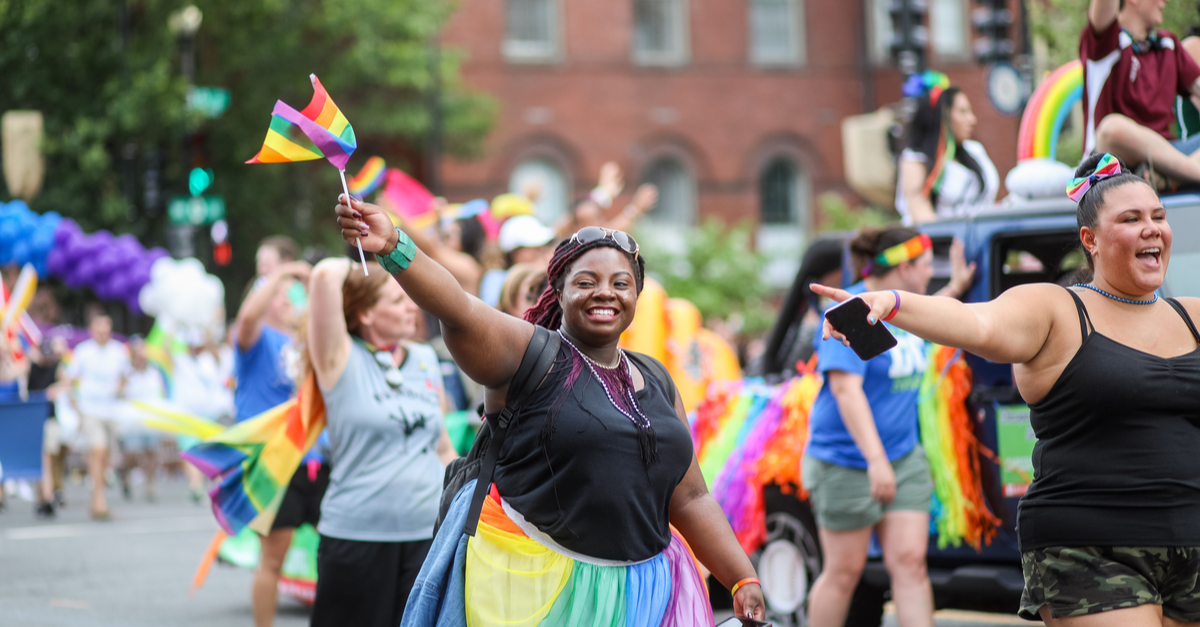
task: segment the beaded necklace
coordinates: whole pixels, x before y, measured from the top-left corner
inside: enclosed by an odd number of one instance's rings
[[[1122,303],[1137,305],[1147,305],[1154,304],[1158,299],[1157,293],[1154,294],[1152,299],[1146,300],[1132,300],[1119,297],[1099,288],[1089,284],[1079,283],[1075,283],[1074,287],[1081,287],[1092,290],[1104,296]]]
[[[653,449],[653,429],[650,421],[643,412],[634,393],[628,358],[622,349],[618,349],[617,362],[611,366],[599,363],[586,355],[567,338],[561,329],[557,331],[562,339],[584,362],[593,376],[601,385],[612,406],[633,423],[639,434],[639,444],[648,448],[644,451],[647,461],[652,461],[657,456]],[[619,388],[616,396],[610,388],[610,380],[614,387]],[[597,371],[598,366],[603,371]],[[620,403],[618,399],[625,402]]]

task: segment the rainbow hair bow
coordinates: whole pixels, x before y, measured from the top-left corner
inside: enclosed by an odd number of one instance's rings
[[[1079,203],[1088,190],[1097,182],[1106,178],[1118,175],[1122,173],[1121,165],[1117,158],[1110,153],[1106,153],[1097,164],[1095,171],[1089,176],[1078,178],[1073,178],[1067,185],[1066,193],[1072,201]]]
[[[868,276],[875,267],[894,267],[904,262],[909,261],[919,256],[932,247],[932,243],[928,234],[923,233],[904,242],[888,248],[867,263],[862,272],[864,278]]]
[[[949,77],[942,73],[932,70],[927,70],[919,74],[910,75],[902,87],[902,96],[907,97],[918,97],[928,93],[931,105],[936,105],[941,94],[950,84]]]

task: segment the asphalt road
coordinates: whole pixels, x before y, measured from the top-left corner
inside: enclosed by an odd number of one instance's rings
[[[68,486],[67,505],[52,522],[35,519],[32,504],[10,496],[7,511],[0,513],[0,627],[250,627],[250,571],[216,564],[202,589],[189,596],[192,577],[202,553],[217,528],[207,507],[192,504],[181,481],[168,481],[160,487],[157,502],[123,501],[116,489],[109,492],[113,521],[91,522],[86,513],[87,491],[78,486]],[[987,614],[939,613],[937,627],[983,627],[1024,623],[1014,617]],[[300,627],[308,624],[307,607],[282,595],[275,624],[280,627]],[[885,626],[896,627],[895,616],[886,616]]]

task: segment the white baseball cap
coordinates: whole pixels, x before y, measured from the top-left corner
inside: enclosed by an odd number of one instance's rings
[[[532,216],[526,215],[519,215],[510,218],[504,222],[499,232],[498,241],[499,246],[503,252],[508,253],[516,249],[525,247],[534,248],[545,246],[551,242],[555,236],[554,232]]]

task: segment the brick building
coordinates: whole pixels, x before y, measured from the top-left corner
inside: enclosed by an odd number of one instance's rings
[[[658,183],[662,201],[650,218],[663,226],[693,224],[708,215],[731,219],[751,218],[763,225],[759,235],[778,234],[779,243],[801,239],[814,227],[815,197],[828,190],[845,192],[840,122],[846,116],[872,111],[899,98],[900,76],[886,56],[891,29],[886,0],[461,0],[442,37],[446,45],[467,52],[461,73],[469,86],[495,95],[501,109],[481,160],[443,162],[442,179],[447,196],[458,201],[517,189],[524,178],[540,177],[546,190],[538,214],[549,222],[594,184],[602,162],[614,159],[626,171],[627,192],[639,181]],[[947,73],[966,92],[979,119],[977,138],[986,146],[1002,176],[1015,162],[1018,119],[998,114],[984,92],[984,69],[972,62],[971,0],[929,0],[929,66]]]

